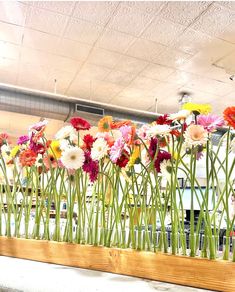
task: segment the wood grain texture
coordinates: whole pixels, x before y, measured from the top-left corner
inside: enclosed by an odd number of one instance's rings
[[[102,271],[162,281],[202,288],[220,291],[235,291],[235,263],[221,260],[215,261],[198,258],[192,258],[180,256],[166,255],[167,254],[138,251],[127,249],[126,250],[113,248],[97,247],[86,245],[71,244],[40,240],[22,239],[0,237],[0,255],[8,256],[39,261]]]

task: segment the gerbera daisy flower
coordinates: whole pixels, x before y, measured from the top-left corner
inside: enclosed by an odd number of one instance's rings
[[[170,159],[166,160],[164,159],[160,164],[160,171],[163,177],[164,177],[169,181],[170,181],[172,172],[172,165]]]
[[[134,150],[130,157],[128,164],[128,166],[135,166],[133,165],[140,161],[140,147],[136,146],[135,145]]]
[[[98,131],[101,132],[109,132],[111,130],[112,122],[113,124],[112,117],[113,116],[106,116],[102,118],[98,123]]]
[[[223,113],[224,119],[227,123],[229,127],[230,126],[233,127],[235,130],[235,106],[231,106],[233,107],[227,107],[224,111]]]
[[[57,140],[53,140],[50,145],[49,151],[49,155],[50,153],[53,157],[54,155],[54,158],[59,159],[61,156],[61,151],[62,153],[60,146],[60,142]]]
[[[91,127],[90,123],[87,121],[79,117],[74,117],[70,119],[70,122],[72,126],[73,126],[76,131],[83,130],[89,130]]]
[[[122,154],[118,160],[116,161],[116,165],[120,167],[121,168],[125,167],[128,163],[129,159],[129,153],[125,150],[123,150]]]
[[[212,110],[211,105],[207,104],[201,104],[191,103],[187,103],[182,106],[183,111],[184,110],[187,110],[193,112],[195,114],[209,114],[211,111]]]
[[[5,144],[9,143],[9,141],[8,138],[9,140],[9,135],[6,133],[1,133],[0,136],[0,147]]]
[[[123,126],[127,126],[131,124],[131,121],[130,120],[126,120],[124,121],[113,121],[111,125],[111,129],[118,129],[122,127]]]
[[[17,144],[20,145],[25,144],[29,141],[29,137],[27,135],[23,135],[19,137],[17,141]]]
[[[155,123],[150,126],[150,127],[147,131],[147,136],[152,137],[156,137],[158,135],[166,135],[170,133],[170,129],[171,130],[169,125],[159,125]]]
[[[86,150],[90,151],[94,142],[95,142],[96,138],[95,139],[92,135],[88,134],[84,136],[83,139],[84,144],[83,146]]]
[[[98,161],[96,161],[92,160],[90,153],[91,152],[85,152],[85,158],[84,163],[82,167],[83,170],[89,174],[90,181],[93,182],[98,178],[99,169],[99,165]]]
[[[172,121],[176,121],[176,120],[180,121],[184,120],[188,117],[190,116],[190,111],[185,109],[183,109],[176,113],[170,114],[168,118]]]
[[[43,164],[45,165],[46,169],[55,168],[58,166],[57,160],[56,160],[54,155],[53,154],[49,154],[43,157]]]
[[[30,167],[34,165],[36,161],[37,155],[35,152],[30,149],[29,149],[22,151],[19,156],[19,160],[22,166],[28,166]]]
[[[211,114],[207,115],[199,115],[197,118],[197,124],[203,126],[205,130],[207,130],[209,132],[214,132],[217,128],[222,126],[224,125],[224,121],[223,118],[218,116],[214,114]]]
[[[201,125],[197,125],[191,124],[192,125],[188,126],[184,134],[185,140],[186,145],[189,147],[206,144],[208,138],[208,134],[206,130]]]
[[[40,131],[43,129],[43,131],[48,123],[48,121],[46,120],[41,120],[43,121],[39,121],[39,122],[34,124],[29,127],[29,130],[33,130]]]
[[[168,114],[164,114],[164,115],[158,117],[156,121],[156,122],[158,125],[162,125],[166,124],[169,125],[173,122],[172,121],[169,116]]]
[[[118,162],[117,161],[120,157],[122,153],[122,151],[124,147],[124,142],[122,138],[120,138],[116,140],[114,144],[110,149],[110,160],[114,163]]]
[[[62,152],[61,161],[66,168],[69,169],[76,169],[74,170],[81,168],[83,164],[85,159],[83,150],[81,148],[74,146],[75,147],[70,147],[66,149],[66,150]]]
[[[109,149],[109,147],[106,141],[102,138],[98,138],[93,144],[91,151],[91,156],[93,160],[99,160],[106,156]]]
[[[171,154],[168,152],[163,150],[159,150],[159,152],[158,153],[155,161],[154,164],[156,171],[160,173],[161,171],[161,170],[160,166],[163,161],[166,160],[166,161],[171,159]]]
[[[73,135],[76,135],[76,133],[74,129],[71,125],[67,125],[69,126],[66,126],[62,128],[57,132],[55,136],[56,140],[60,140],[70,138],[72,134]]]
[[[18,146],[13,147],[10,153],[10,156],[13,158],[15,158],[17,154],[18,154],[20,150],[20,146],[16,145]]]

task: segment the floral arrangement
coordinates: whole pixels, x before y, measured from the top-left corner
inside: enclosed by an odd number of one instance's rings
[[[217,258],[220,252],[225,260],[232,258],[235,262],[235,241],[233,237],[235,216],[231,216],[230,206],[235,196],[234,190],[235,142],[234,134],[235,124],[235,107],[226,108],[222,117],[212,114],[210,105],[204,105],[188,103],[177,113],[163,115],[151,124],[145,124],[139,128],[130,121],[116,121],[110,116],[103,117],[98,123],[98,132],[94,137],[89,132],[91,125],[85,120],[79,117],[73,117],[69,124],[59,130],[52,141],[47,139],[45,133],[47,121],[43,120],[29,127],[28,133],[18,138],[17,145],[13,147],[6,133],[0,134],[0,235],[61,241],[144,250],[169,252],[176,254],[207,257],[211,259]],[[212,135],[222,126],[228,127],[216,148],[212,142]],[[184,199],[188,190],[190,203],[188,229],[186,227]],[[203,162],[205,182],[201,183],[197,174],[197,166]],[[221,229],[225,232],[222,240],[223,250],[219,249]],[[199,206],[198,218],[195,218],[195,205]]]

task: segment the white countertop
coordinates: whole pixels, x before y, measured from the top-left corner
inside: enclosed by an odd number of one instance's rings
[[[15,292],[23,291],[26,292],[122,292],[126,291],[130,292],[171,291],[178,292],[209,291],[200,289],[192,288],[154,281],[102,272],[68,267],[25,260],[1,256],[0,257],[0,291]]]

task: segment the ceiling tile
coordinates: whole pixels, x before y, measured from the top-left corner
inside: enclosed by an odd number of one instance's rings
[[[25,21],[27,13],[28,6],[26,4],[16,1],[0,1],[0,21],[4,21],[5,22],[14,24],[22,26],[25,24]]]
[[[20,55],[20,46],[6,42],[0,41],[0,57],[8,58],[11,59],[18,60]]]
[[[30,28],[45,32],[56,35],[61,35],[63,32],[68,20],[68,17],[64,15],[53,12],[35,7],[30,7],[30,10],[29,15],[26,20],[26,26]]]
[[[51,54],[50,54],[46,52],[40,51],[30,48],[26,47],[22,47],[21,50],[21,61],[22,63],[26,63],[37,64],[43,66],[48,66],[49,68],[50,62]]]
[[[164,100],[165,97],[171,96],[177,93],[177,95],[181,86],[180,85],[167,82],[161,82],[159,83],[158,83],[155,89],[150,92],[159,100]]]
[[[223,33],[227,26],[234,23],[235,21],[235,11],[230,10],[226,8],[216,4],[212,4],[205,13],[200,16],[195,22],[192,26],[192,28],[208,34],[212,36],[219,36]]]
[[[23,33],[23,27],[22,27],[15,25],[2,22],[0,22],[0,40],[3,41],[10,42],[15,44],[19,44],[20,45],[22,41]]]
[[[219,1],[217,4],[224,6],[230,9],[235,10],[235,2],[233,1]]]
[[[174,72],[174,69],[172,68],[167,67],[155,64],[150,64],[139,74],[142,76],[147,77],[153,79],[159,80],[161,81],[166,79],[170,74]]]
[[[174,68],[176,68],[187,62],[187,60],[191,58],[192,56],[186,53],[169,48],[166,48],[162,53],[158,55],[154,61],[159,64]]]
[[[127,56],[128,55],[138,58],[148,61],[154,62],[160,54],[161,53],[166,49],[166,47],[162,45],[148,40],[142,39],[137,39],[131,46],[128,50],[127,52]]]
[[[49,71],[48,67],[45,67],[38,64],[28,63],[21,63],[19,68],[19,72],[18,76],[17,85],[21,86],[35,89],[42,90],[44,89],[44,86],[47,80],[47,76]]]
[[[140,98],[137,99],[136,96],[130,96],[127,98],[126,96],[122,96],[121,94],[118,95],[110,101],[111,104],[129,108],[134,109],[142,110],[145,109],[147,110],[154,102],[154,97],[146,95],[143,94],[148,94],[143,92],[139,94]]]
[[[132,36],[118,31],[108,29],[107,28],[97,42],[97,44],[96,45],[101,48],[122,53],[126,51],[129,46],[136,38]]]
[[[83,77],[79,75],[74,79],[74,80],[69,88],[66,92],[66,94],[72,96],[87,99],[91,100],[96,90],[97,86],[98,83],[99,85],[99,81],[95,80],[92,80],[92,81]]]
[[[146,90],[151,90],[157,87],[157,85],[159,82],[159,81],[152,79],[144,77],[137,76],[131,83],[129,86],[134,88]]]
[[[189,25],[212,3],[209,1],[179,1],[175,1],[173,2],[168,2],[167,4],[162,10],[160,14],[166,19],[170,20],[170,21],[184,25]]]
[[[140,37],[145,38],[155,42],[160,43],[164,45],[170,45],[186,28],[187,27],[180,24],[174,23],[170,21],[157,16],[156,18],[144,32]]]
[[[49,10],[55,12],[67,15],[71,15],[71,14],[73,10],[75,5],[75,1],[33,1],[32,4],[37,7]]]
[[[80,79],[93,80],[91,79],[103,80],[111,71],[110,69],[103,67],[98,66],[91,64],[85,64],[79,72],[78,76],[77,77],[78,81]]]
[[[74,74],[81,68],[82,64],[82,63],[73,59],[61,56],[56,55],[52,55],[50,58],[50,62],[49,62],[51,69],[57,69],[63,71],[69,72]]]
[[[214,39],[208,35],[205,34],[191,29],[187,29],[182,35],[178,37],[176,41],[174,42],[173,47],[178,50],[182,51],[186,53],[194,55],[195,54],[201,50],[208,46],[212,43]]]
[[[63,56],[75,59],[81,61],[85,61],[91,50],[92,46],[87,44],[74,41],[67,39],[62,39],[57,49],[56,53]]]
[[[117,84],[123,86],[128,86],[133,79],[134,79],[136,75],[134,74],[132,74],[125,72],[114,70],[110,72],[105,79],[105,81]]]
[[[73,18],[71,18],[68,25],[64,35],[65,37],[70,39],[73,40],[82,42],[93,45],[96,40],[97,40],[103,29],[103,27],[86,21]]]
[[[121,56],[120,54],[106,50],[99,48],[94,48],[91,53],[87,61],[89,63],[94,64],[99,66],[103,66],[109,68],[113,68],[117,63]]]
[[[136,74],[136,75],[144,69],[148,64],[148,62],[131,57],[127,56],[122,56],[119,60],[115,67],[115,69],[121,71],[126,72],[132,74]]]
[[[81,1],[77,1],[75,9],[73,13],[73,17],[81,19],[95,23],[102,26],[106,25],[118,5],[118,2],[110,1]]]
[[[186,84],[186,83],[190,81],[190,79],[194,77],[195,79],[195,75],[191,74],[187,72],[176,70],[175,72],[168,76],[165,80],[165,81],[175,84],[182,85],[182,86]]]
[[[204,76],[208,78],[216,80],[225,82],[231,84],[233,84],[233,80],[232,82],[230,79],[231,74],[226,73],[225,69],[217,67],[218,66],[212,65],[207,68],[209,69],[205,71],[203,75]]]
[[[150,92],[149,90],[140,89],[133,87],[129,86],[125,88],[119,93],[120,96],[128,98],[136,98],[136,103],[138,98],[142,98],[142,97]]]
[[[100,81],[97,85],[96,89],[95,90],[92,95],[92,100],[95,100],[100,102],[109,103],[109,101],[117,95],[123,88],[122,86],[115,84],[103,81]]]
[[[150,14],[154,15],[160,11],[165,4],[166,6],[166,1],[130,1],[126,1],[121,4],[124,6],[129,7],[133,10],[131,11],[142,11],[143,13]]]
[[[198,77],[199,78],[191,79],[185,86],[189,87],[189,88],[197,90],[199,88],[203,89],[203,91],[210,93],[215,94],[218,96],[223,96],[232,92],[233,90],[233,86],[230,84],[215,80]]]
[[[18,64],[19,64],[18,60],[10,59],[4,57],[0,57],[0,71],[4,71],[13,72],[17,73],[18,71]]]
[[[48,52],[54,52],[57,47],[58,49],[58,46],[60,38],[56,36],[46,33],[30,29],[25,28],[24,32],[23,45],[23,46],[36,49],[41,50]]]
[[[45,90],[51,92],[55,92],[60,94],[64,94],[66,90],[70,84],[73,79],[74,75],[73,73],[61,70],[57,70],[53,69],[51,70],[50,70],[47,77],[47,81],[45,85]],[[55,84],[55,80],[56,78],[56,82]]]
[[[153,19],[154,15],[152,14],[143,12],[141,9],[136,9],[132,6],[125,5],[125,1],[119,5],[119,6],[117,10],[112,18],[108,24],[108,27],[112,29],[116,30],[136,36],[139,36],[151,21]]]
[[[7,71],[9,70],[3,70],[1,67],[1,65],[0,63],[0,68],[1,68],[0,73],[0,83],[5,83],[15,85],[17,80],[17,71],[11,71],[13,70]],[[1,118],[2,120],[2,115]],[[1,58],[0,61],[1,62]]]

